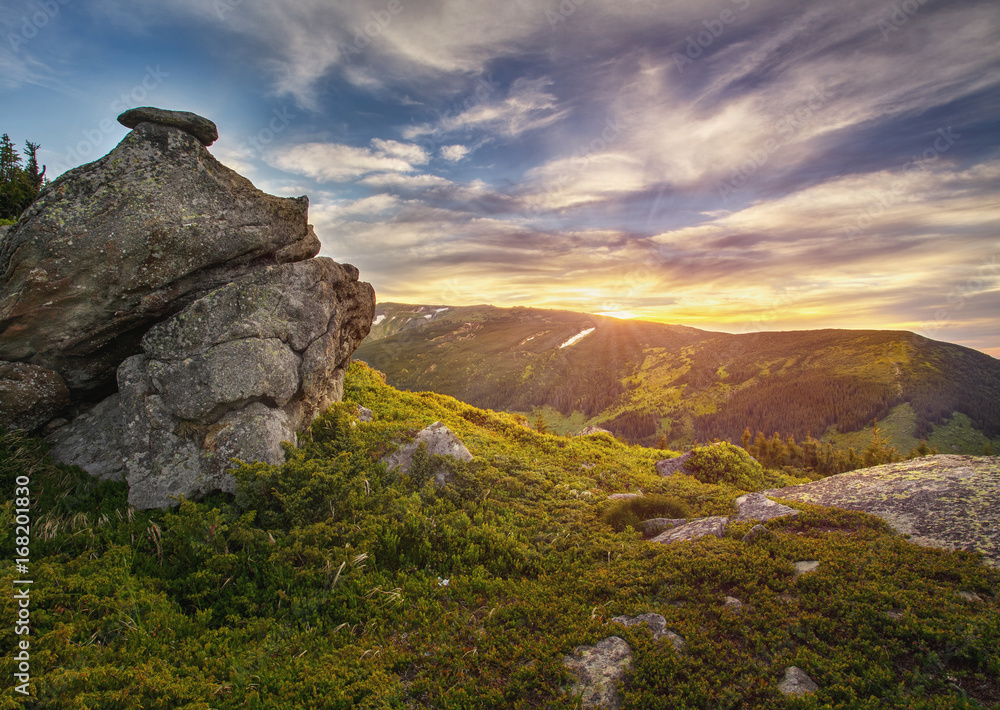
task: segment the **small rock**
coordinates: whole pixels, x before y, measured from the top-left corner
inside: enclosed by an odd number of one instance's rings
[[[785,604],[793,604],[797,603],[798,599],[791,595],[786,594],[782,594],[778,596],[778,600]]]
[[[580,698],[583,708],[606,708],[610,710],[619,710],[622,706],[622,699],[617,689],[617,683],[623,679],[631,665],[632,653],[627,643],[619,637],[613,636],[603,640],[594,646],[579,646],[574,649],[574,654],[562,657],[567,670],[578,680],[568,691]]]
[[[470,461],[474,458],[461,441],[446,425],[438,421],[421,430],[413,441],[402,446],[396,451],[381,459],[386,464],[388,471],[398,467],[404,473],[408,473],[413,462],[413,456],[422,443],[426,445],[426,450],[429,455],[451,456],[463,461]],[[435,474],[437,485],[442,486],[446,484],[448,479],[448,471],[440,468]]]
[[[784,674],[784,678],[778,686],[778,690],[786,696],[799,697],[819,691],[819,686],[800,668],[792,666],[785,669]]]
[[[651,632],[654,640],[669,639],[676,652],[682,652],[686,646],[684,639],[676,633],[666,628],[666,619],[660,614],[648,613],[633,617],[621,616],[612,618],[610,622],[621,624],[625,626],[645,625]]]
[[[374,415],[373,411],[365,407],[358,405],[357,412],[358,410],[358,417],[361,422],[372,422]]]
[[[972,602],[982,602],[983,600],[979,595],[973,592],[963,591],[959,591],[958,596],[967,601]]]
[[[893,610],[887,611],[883,614],[888,618],[894,620],[898,620],[902,618],[904,614],[901,610],[897,610]]]
[[[616,493],[608,496],[608,500],[628,500],[643,497],[643,494],[639,493]]]
[[[696,520],[666,531],[655,537],[650,541],[662,544],[668,544],[680,541],[693,541],[709,535],[722,536],[729,521],[728,517],[720,516],[713,516]]]
[[[687,519],[650,518],[644,521],[640,524],[643,532],[647,535],[655,535],[667,530],[678,527],[687,523]]]
[[[794,574],[796,577],[802,574],[813,571],[819,567],[819,561],[812,560],[814,561],[798,561],[794,563]]]
[[[605,429],[592,425],[586,427],[577,434],[577,436],[586,436],[598,434],[607,434],[613,437],[613,433],[606,429]]]
[[[151,107],[137,107],[124,112],[117,117],[118,122],[128,128],[133,129],[141,123],[146,122],[175,127],[192,135],[204,146],[209,146],[218,139],[218,132],[216,124],[210,120],[190,112],[168,110]]]
[[[666,477],[678,473],[685,473],[684,467],[687,462],[692,456],[693,452],[689,451],[675,458],[662,460],[655,464],[656,472],[660,475]]]
[[[777,503],[761,493],[751,493],[736,498],[737,515],[733,520],[737,522],[750,520],[767,521],[779,517],[795,517],[799,515],[799,511],[788,506]]]
[[[749,530],[744,536],[741,541],[745,543],[749,543],[761,537],[771,537],[773,534],[765,526],[758,524]]]
[[[734,597],[726,596],[724,604],[724,608],[728,609],[731,611],[738,611],[742,609],[744,605],[742,601]]]

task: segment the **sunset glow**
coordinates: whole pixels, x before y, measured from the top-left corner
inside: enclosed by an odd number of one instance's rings
[[[269,193],[311,196],[310,214],[326,255],[357,265],[383,301],[557,308],[736,332],[823,328],[905,329],[1000,355],[1000,15],[994,2],[916,3],[914,12],[894,16],[893,3],[727,0],[707,4],[685,0],[501,3],[471,0],[344,2],[289,0],[262,3],[108,0],[67,4],[29,39],[0,49],[5,130],[15,142],[38,141],[51,176],[107,153],[127,131],[112,119],[130,104],[192,110],[217,121],[221,136],[211,152]],[[0,13],[4,35],[21,32],[21,12]]]

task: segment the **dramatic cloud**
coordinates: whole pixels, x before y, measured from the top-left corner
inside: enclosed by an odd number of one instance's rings
[[[686,0],[491,2],[484,0],[295,0],[262,3],[188,0],[97,0],[63,5],[60,16],[16,55],[0,53],[2,99],[30,115],[71,114],[70,127],[49,137],[26,119],[3,128],[53,147],[117,139],[99,129],[110,101],[142,77],[99,67],[162,65],[170,78],[142,101],[204,111],[221,125],[215,154],[268,190],[311,196],[311,215],[328,255],[357,264],[383,300],[551,306],[734,330],[827,327],[906,328],[1000,354],[1000,293],[996,235],[1000,232],[1000,16],[990,0],[872,4],[866,0],[725,0],[709,5]]]

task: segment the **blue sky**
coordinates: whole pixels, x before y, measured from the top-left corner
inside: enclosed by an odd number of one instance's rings
[[[0,9],[0,129],[18,143],[38,142],[50,177],[107,153],[127,132],[113,120],[126,107],[148,105],[198,112],[219,124],[214,155],[270,193],[311,196],[310,216],[328,256],[357,265],[383,301],[539,306],[644,318],[731,332],[835,327],[904,329],[1000,355],[1000,16],[996,3],[943,0],[793,2],[789,0],[530,0],[374,0],[366,3],[307,0],[5,0]]]

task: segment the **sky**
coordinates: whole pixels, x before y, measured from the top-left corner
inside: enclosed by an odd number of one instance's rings
[[[827,0],[615,0],[0,0],[0,129],[18,143],[37,142],[50,178],[108,153],[128,131],[113,120],[126,108],[144,105],[195,112],[217,122],[221,138],[209,150],[270,194],[310,197],[310,216],[327,256],[357,265],[381,301],[450,305],[538,306],[660,321],[729,332],[831,328],[908,330],[1000,356],[1000,8],[994,0]]]

